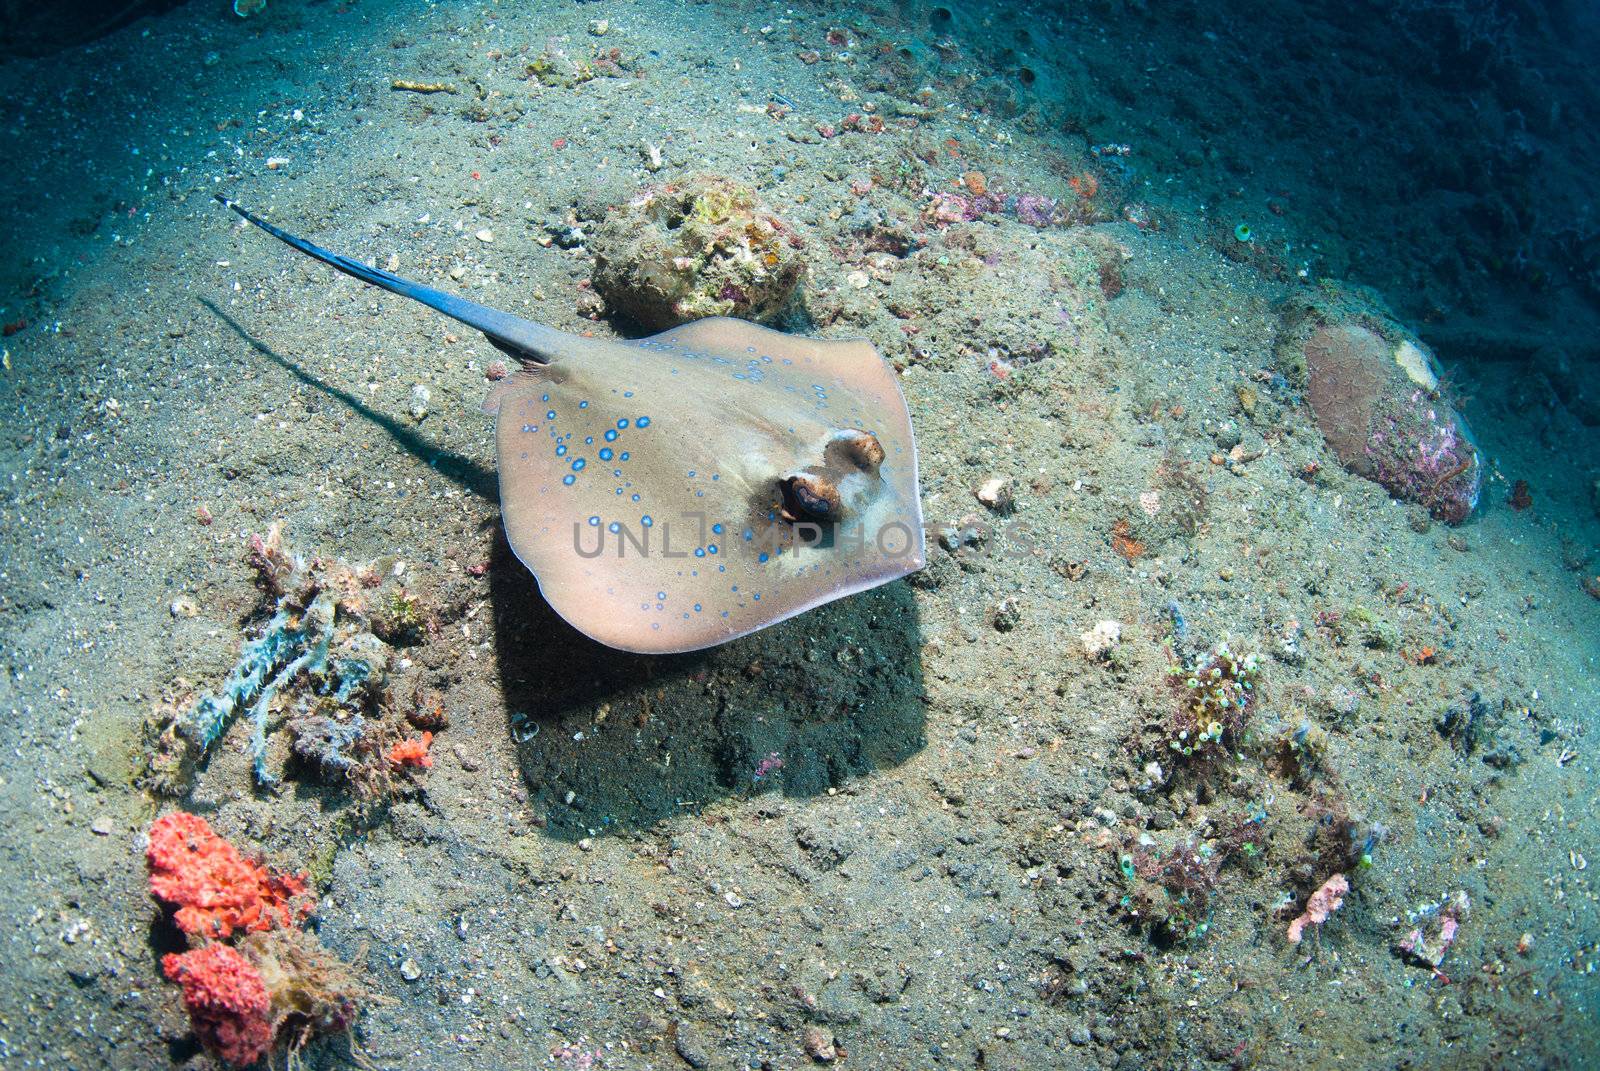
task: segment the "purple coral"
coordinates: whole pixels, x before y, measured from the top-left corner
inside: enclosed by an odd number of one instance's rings
[[[1424,505],[1438,520],[1455,525],[1465,521],[1478,506],[1482,488],[1483,473],[1478,451],[1465,435],[1465,429],[1454,412],[1418,390],[1403,398],[1385,399],[1378,407],[1365,451],[1375,480],[1399,498]]]
[[[1037,228],[1044,228],[1052,225],[1058,220],[1059,204],[1054,199],[1036,194],[1023,194],[1016,198],[1015,210],[1016,218],[1026,225]]]

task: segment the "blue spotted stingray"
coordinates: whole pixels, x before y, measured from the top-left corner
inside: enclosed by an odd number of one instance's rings
[[[672,653],[706,648],[751,633],[830,601],[892,581],[923,567],[925,548],[913,428],[894,372],[867,340],[805,339],[723,316],[696,321],[644,339],[623,341],[579,337],[398,277],[292,236],[219,195],[226,206],[291,247],[364,282],[423,304],[482,332],[495,347],[521,362],[521,370],[495,387],[483,407],[495,416],[502,514],[510,545],[553,608],[579,631],[610,647],[642,653]]]

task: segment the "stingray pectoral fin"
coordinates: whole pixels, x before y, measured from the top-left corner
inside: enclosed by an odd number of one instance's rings
[[[302,253],[366,283],[418,302],[480,331],[500,350],[520,359],[545,362],[554,360],[571,347],[570,337],[556,330],[398,276],[325,249],[272,225],[221,194],[214,198],[255,226]]]

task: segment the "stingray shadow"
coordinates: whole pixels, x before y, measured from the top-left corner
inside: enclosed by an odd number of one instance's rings
[[[368,406],[357,396],[320,380],[291,359],[281,355],[252,335],[236,320],[211,300],[200,296],[198,301],[222,321],[242,340],[256,352],[274,362],[302,383],[341,402],[358,416],[386,431],[402,449],[423,461],[454,483],[488,501],[497,503],[499,498],[498,479],[495,471],[472,459],[436,445],[405,424]]]
[[[647,828],[726,798],[771,791],[799,797],[822,794],[854,777],[904,762],[924,744],[925,717],[918,614],[910,588],[900,581],[832,603],[721,647],[682,655],[634,655],[604,647],[572,629],[547,605],[501,535],[493,555],[491,596],[505,707],[532,805],[550,834],[566,840]]]

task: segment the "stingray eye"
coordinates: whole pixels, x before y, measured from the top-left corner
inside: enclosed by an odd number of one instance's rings
[[[801,473],[784,478],[780,483],[785,518],[789,520],[831,521],[837,519],[840,513],[841,502],[838,489],[828,478],[807,473]]]
[[[866,432],[853,429],[836,431],[829,445],[836,458],[841,457],[856,469],[875,473],[885,457],[885,451],[876,437]]]

